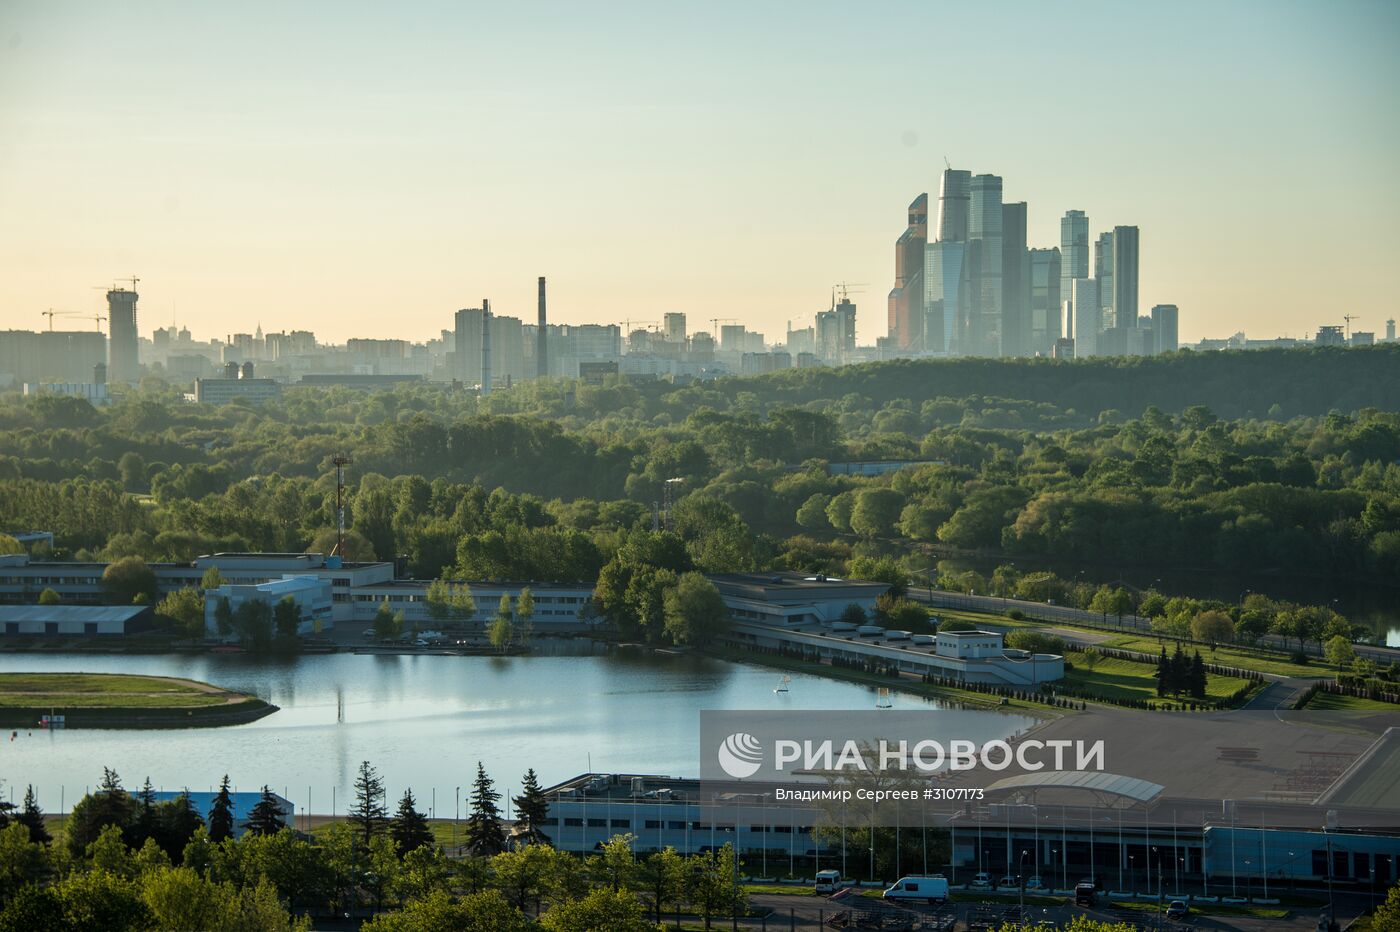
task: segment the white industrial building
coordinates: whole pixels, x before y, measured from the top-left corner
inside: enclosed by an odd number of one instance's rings
[[[297,634],[303,636],[321,633],[333,627],[331,580],[311,575],[289,575],[274,581],[247,584],[227,583],[214,589],[205,590],[205,635],[211,638],[221,637],[217,620],[218,607],[226,600],[231,611],[235,612],[248,601],[264,601],[271,607],[289,597],[297,605],[300,617]]]

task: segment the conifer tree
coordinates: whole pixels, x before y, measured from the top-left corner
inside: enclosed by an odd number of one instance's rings
[[[234,835],[234,818],[229,779],[225,773],[221,782],[219,790],[211,804],[208,816],[208,830],[209,840],[216,844]]]
[[[281,831],[286,825],[282,810],[274,794],[270,790],[265,784],[259,801],[253,808],[245,826],[250,833],[257,835],[274,835]]]
[[[43,813],[38,804],[34,788],[31,783],[27,788],[21,810],[14,820],[28,828],[31,843],[42,844],[52,841],[52,837],[46,828]]]
[[[423,813],[416,810],[415,799],[410,788],[404,792],[395,815],[389,825],[389,833],[400,857],[418,848],[433,845],[434,836]]]
[[[479,857],[491,857],[504,851],[506,847],[505,835],[501,822],[498,804],[500,793],[495,790],[493,781],[487,776],[482,763],[478,762],[477,774],[474,780],[470,800],[470,810],[467,822],[468,848],[473,855]]]
[[[384,788],[382,780],[373,766],[367,761],[362,761],[355,783],[356,801],[348,816],[350,822],[355,826],[361,842],[367,849],[374,837],[382,831],[387,821],[387,811],[384,802]]]
[[[540,786],[534,770],[530,767],[522,779],[522,794],[513,799],[516,811],[517,822],[525,827],[529,842],[548,844],[552,841],[541,829],[545,822],[548,812],[548,800]]]

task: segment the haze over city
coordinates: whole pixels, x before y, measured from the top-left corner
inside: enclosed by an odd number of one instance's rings
[[[833,281],[858,282],[858,341],[884,336],[893,242],[917,193],[936,199],[943,164],[1003,177],[1005,202],[1028,201],[1028,246],[1057,247],[1065,210],[1085,210],[1092,236],[1121,224],[1141,228],[1140,306],[1179,305],[1182,343],[1233,333],[1301,336],[1352,313],[1361,329],[1379,331],[1394,312],[1391,287],[1400,187],[1393,169],[1400,119],[1384,97],[1400,75],[1393,52],[1400,16],[1395,5],[1258,3],[1173,7],[898,4],[858,11],[833,4],[698,7],[527,5],[504,10],[420,4],[411,13],[341,5],[212,7],[15,3],[0,17],[0,248],[10,260],[0,286],[0,326],[40,330],[45,308],[102,312],[101,287],[126,274],[142,276],[142,334],[175,321],[204,339],[256,327],[313,329],[323,340],[391,336],[423,341],[452,326],[452,312],[489,297],[497,314],[532,316],[537,275],[549,276],[552,319],[561,323],[659,321],[665,312],[738,319],[775,339],[828,305]]]

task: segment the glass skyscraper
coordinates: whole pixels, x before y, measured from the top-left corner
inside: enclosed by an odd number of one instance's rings
[[[1113,292],[1114,326],[1125,330],[1137,327],[1138,315],[1139,249],[1139,229],[1135,226],[1116,226],[1113,231],[1113,277],[1112,288]]]
[[[1059,248],[1033,249],[1029,251],[1030,354],[1047,356],[1051,355],[1056,341],[1062,336],[1060,320],[1062,301],[1061,287],[1062,275],[1062,256]]]
[[[984,174],[972,178],[968,236],[968,249],[971,305],[968,310],[967,331],[963,349],[964,355],[1001,356],[1003,297],[1003,223],[1002,180],[999,176]]]
[[[1068,210],[1061,219],[1060,260],[1061,264],[1060,295],[1061,301],[1074,301],[1073,282],[1077,279],[1089,278],[1089,221],[1086,214],[1080,210]]]

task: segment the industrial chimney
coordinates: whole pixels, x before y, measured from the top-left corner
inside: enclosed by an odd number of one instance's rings
[[[537,345],[537,377],[542,378],[547,378],[549,373],[547,351],[546,282],[545,276],[540,276],[538,280],[538,322]]]
[[[488,299],[483,299],[482,305],[483,309],[482,324],[483,328],[482,337],[482,354],[481,373],[482,377],[480,395],[484,397],[490,394],[492,382],[491,355],[491,316]]]

